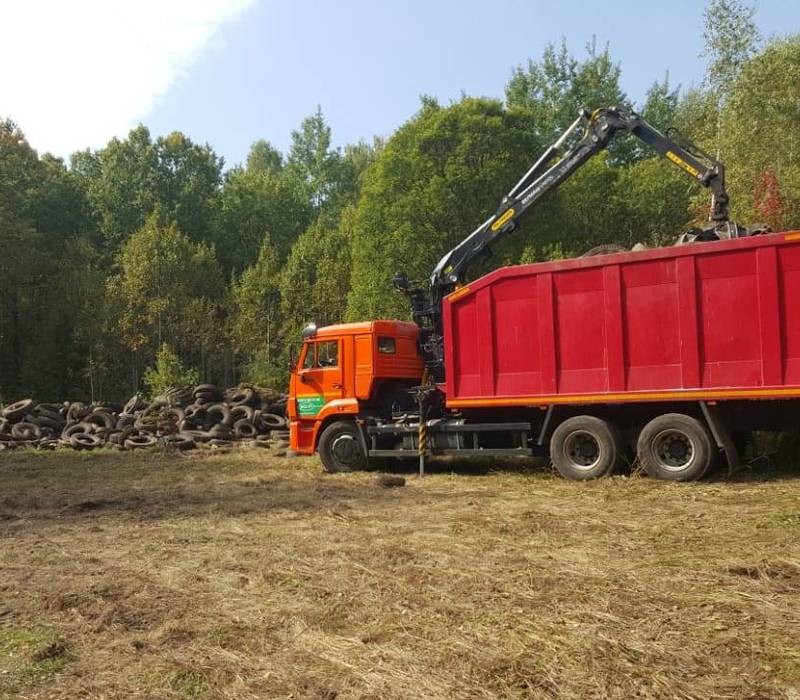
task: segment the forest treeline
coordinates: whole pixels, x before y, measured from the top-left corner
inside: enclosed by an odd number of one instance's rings
[[[98,150],[77,151],[67,161],[36,152],[24,138],[24,125],[0,120],[0,401],[29,394],[46,399],[117,400],[142,387],[142,378],[159,353],[205,380],[227,385],[243,380],[280,386],[285,380],[288,348],[306,322],[328,323],[379,317],[407,317],[406,300],[391,288],[391,275],[401,269],[424,281],[439,258],[494,211],[501,197],[583,106],[631,105],[623,87],[622,70],[609,48],[592,45],[578,58],[562,43],[548,47],[542,56],[512,70],[502,100],[466,96],[449,106],[423,96],[418,112],[387,138],[336,148],[321,110],[307,117],[293,134],[287,154],[263,140],[255,141],[244,164],[228,168],[210,145],[194,143],[179,131],[155,138],[144,125]],[[776,229],[800,227],[800,35],[760,41],[751,11],[734,0],[712,0],[705,11],[707,74],[702,84],[681,90],[666,78],[654,82],[642,104],[632,105],[659,129],[674,128],[726,162],[734,217],[742,223],[764,222]],[[628,138],[598,156],[532,213],[521,230],[498,247],[490,266],[576,255],[601,242],[666,244],[707,215],[708,193],[677,169]]]

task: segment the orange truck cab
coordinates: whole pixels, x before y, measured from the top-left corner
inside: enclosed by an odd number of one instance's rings
[[[319,449],[322,459],[335,454],[337,463],[356,469],[364,466],[365,452],[360,424],[364,417],[390,413],[408,402],[408,389],[420,383],[423,373],[423,364],[418,345],[418,326],[410,322],[380,320],[369,322],[333,325],[318,329],[311,325],[303,331],[304,342],[297,361],[291,372],[287,410],[290,423],[290,447],[296,454],[310,455]]]

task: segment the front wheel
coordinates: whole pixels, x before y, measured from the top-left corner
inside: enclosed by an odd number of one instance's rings
[[[363,449],[357,426],[352,421],[335,421],[324,429],[319,441],[318,451],[325,470],[332,473],[356,471],[365,469],[367,465],[367,457]]]

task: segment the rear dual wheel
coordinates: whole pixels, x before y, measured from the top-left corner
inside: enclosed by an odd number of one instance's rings
[[[550,454],[554,465],[561,475],[572,480],[589,480],[609,475],[621,463],[624,455],[624,445],[619,433],[613,424],[596,416],[583,415],[572,417],[562,422],[554,431],[550,443]]]
[[[711,467],[715,453],[712,437],[704,424],[691,416],[680,414],[665,414],[652,419],[640,433],[637,443],[637,453],[638,461],[650,476],[673,481],[691,481],[701,478]]]

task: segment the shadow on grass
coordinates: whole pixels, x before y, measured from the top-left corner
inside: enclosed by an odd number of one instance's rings
[[[277,512],[312,512],[339,511],[355,507],[373,508],[382,504],[429,494],[429,490],[381,488],[376,477],[381,473],[417,474],[418,462],[388,461],[379,472],[327,475],[316,458],[283,459],[258,449],[222,455],[213,453],[187,456],[160,451],[129,453],[107,452],[90,454],[18,452],[0,459],[0,522],[10,523],[31,518],[61,522],[67,519],[100,519],[112,516],[149,520],[182,517],[262,515]],[[545,472],[541,462],[516,458],[477,458],[471,459],[437,458],[426,461],[427,475],[454,473],[465,478],[485,475],[495,471],[524,475]]]
[[[549,472],[550,468],[547,459],[532,457],[451,457],[426,457],[424,467],[425,473],[430,475],[441,474],[454,474],[466,476],[483,476],[495,472],[526,475]],[[411,474],[419,474],[419,459],[409,458],[398,459],[394,458],[384,458],[373,471],[380,473]]]

